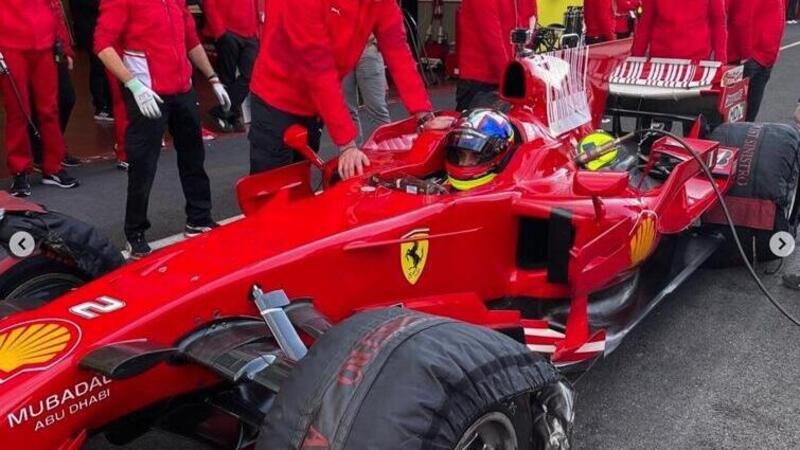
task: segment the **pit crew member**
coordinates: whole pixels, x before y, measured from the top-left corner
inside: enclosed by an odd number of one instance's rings
[[[259,15],[259,0],[204,0],[202,6],[208,29],[214,39],[217,53],[217,67],[220,78],[230,95],[232,105],[229,112],[225,112],[220,106],[216,106],[209,111],[222,132],[234,131],[241,132],[245,130],[242,120],[241,106],[248,94],[252,71],[258,53]]]
[[[635,27],[636,19],[641,12],[642,0],[615,0],[615,20],[616,18],[615,31],[618,39],[623,39],[631,36]]]
[[[369,159],[356,145],[357,130],[350,116],[342,90],[342,79],[351,72],[362,53],[371,34],[375,35],[378,47],[386,62],[406,109],[421,121],[430,117],[432,108],[426,90],[408,46],[400,8],[394,0],[378,0],[366,2],[332,2],[325,0],[271,0],[267,2],[266,22],[251,85],[252,99],[252,121],[249,136],[251,144],[251,173],[257,173],[291,163],[295,154],[282,143],[283,132],[293,123],[308,127],[312,148],[319,149],[322,121],[327,126],[333,141],[340,149],[339,174],[344,179],[363,173],[364,167],[369,165]]]
[[[537,15],[537,0],[463,0],[459,16],[459,80],[456,93],[457,111],[463,111],[473,108],[495,106],[499,99],[498,91],[501,78],[507,65],[514,57],[514,51],[510,39],[511,30],[518,27],[529,27],[530,18]]]
[[[584,5],[586,33],[586,40],[587,44],[591,44],[614,40],[616,37],[614,8],[612,4],[612,0],[585,0]]]
[[[61,130],[58,105],[58,71],[54,52],[59,42],[61,47],[68,48],[70,41],[59,0],[3,0],[0,5],[0,51],[9,70],[8,74],[0,74],[0,88],[6,113],[6,125],[5,136],[8,168],[14,178],[11,188],[12,195],[27,196],[31,193],[29,176],[33,163],[31,141],[28,134],[28,120],[35,110],[43,146],[42,167],[43,174],[42,183],[63,188],[75,188],[80,183],[62,168],[65,146]],[[13,87],[11,77],[17,90]]]
[[[727,62],[727,29],[725,5],[724,0],[698,0],[686,1],[664,0],[643,0],[643,13],[635,32],[633,46],[631,52],[633,56],[645,56],[665,58],[675,58],[697,60],[713,60]]]
[[[748,98],[748,108],[746,120],[751,123],[756,120],[767,84],[771,76],[772,69],[777,62],[785,26],[784,17],[784,0],[728,0],[728,27],[729,35],[728,56],[729,62],[736,64],[743,63],[746,77],[750,79]]]
[[[100,16],[95,36],[95,50],[103,63],[125,86],[124,94],[129,122],[126,134],[125,149],[129,163],[125,231],[131,258],[139,258],[151,252],[144,233],[150,226],[147,216],[149,196],[155,176],[164,132],[168,129],[173,136],[177,155],[179,173],[186,201],[187,220],[184,235],[193,236],[217,227],[211,216],[210,182],[204,167],[205,152],[201,135],[200,115],[197,96],[192,86],[192,62],[196,65],[211,84],[219,103],[226,109],[230,109],[230,99],[218,76],[214,72],[197,35],[194,21],[183,0],[163,0],[159,2],[143,2],[136,0],[104,0],[101,4]],[[120,45],[123,50],[121,58],[114,45]]]
[[[464,191],[483,186],[494,180],[505,167],[514,147],[518,143],[516,130],[507,116],[500,112],[489,109],[476,109],[465,112],[445,139],[446,151],[445,167],[450,185],[455,191]]]

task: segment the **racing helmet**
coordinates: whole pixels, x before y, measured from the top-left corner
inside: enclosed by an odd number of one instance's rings
[[[446,138],[446,161],[445,166],[450,184],[457,190],[462,191],[472,189],[487,184],[495,178],[516,138],[516,132],[508,117],[503,113],[490,109],[476,109],[465,112],[455,125]]]

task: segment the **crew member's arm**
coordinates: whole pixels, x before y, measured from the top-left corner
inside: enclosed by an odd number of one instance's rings
[[[714,54],[714,60],[727,63],[727,48],[728,42],[727,17],[725,7],[725,0],[709,0],[709,12],[710,28],[712,36],[712,47]]]
[[[221,8],[226,7],[230,7],[230,5],[222,5],[229,0],[203,0],[202,8],[209,31],[214,38],[215,39],[219,39],[227,30],[222,15]]]
[[[612,4],[612,0],[601,0],[599,5],[600,9],[601,29],[601,33],[603,38],[608,41],[612,41],[616,39],[615,26],[615,17],[614,8]]]
[[[231,101],[228,94],[212,66],[197,34],[196,24],[192,15],[186,6],[183,10],[185,34],[185,45],[188,50],[188,56],[191,61],[206,78],[210,82],[216,97],[225,112],[229,111],[231,107]]]
[[[57,39],[62,43],[67,61],[68,69],[73,70],[74,53],[72,37],[67,24],[67,19],[64,13],[63,6],[60,0],[51,0],[50,7],[55,16],[56,30],[55,30]]]
[[[321,0],[294,0],[291,17],[283,16],[280,26],[286,31],[293,60],[284,62],[292,65],[292,70],[298,74],[298,79],[304,83],[308,95],[327,128],[333,141],[340,148],[339,173],[345,179],[357,174],[363,174],[363,167],[369,165],[369,161],[365,154],[359,150],[355,144],[357,132],[344,99],[338,72],[332,52],[332,45],[329,38],[326,16],[329,12],[328,2]]]
[[[415,61],[409,48],[401,10],[396,1],[384,2],[387,11],[383,13],[375,31],[378,47],[385,60],[392,78],[397,86],[400,97],[407,110],[419,119],[432,111],[432,107],[423,81],[417,69]]]
[[[634,39],[631,51],[631,56],[646,56],[652,36],[653,27],[657,18],[656,4],[655,0],[643,0],[643,13],[635,30]]]

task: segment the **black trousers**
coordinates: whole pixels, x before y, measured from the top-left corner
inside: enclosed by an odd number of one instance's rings
[[[746,118],[747,122],[754,122],[757,118],[767,85],[770,79],[772,68],[764,67],[754,60],[750,59],[745,63],[744,72],[744,76],[750,78],[750,85],[748,99],[748,110]]]
[[[186,204],[185,209],[188,223],[201,224],[211,219],[211,204],[210,181],[204,168],[205,150],[201,135],[201,123],[198,99],[194,90],[178,95],[160,97],[165,101],[161,106],[162,117],[155,120],[144,117],[129,91],[124,88],[123,92],[129,118],[125,146],[129,163],[125,231],[126,236],[130,238],[149,229],[148,212],[149,197],[157,169],[158,160],[160,155],[162,138],[167,129],[173,137],[177,156],[178,169]]]
[[[461,112],[469,109],[482,108],[497,107],[500,99],[499,94],[499,87],[498,85],[463,79],[457,83],[456,98],[456,110]]]
[[[76,95],[70,72],[65,61],[57,64],[58,76],[58,100],[60,128],[63,135],[67,127],[76,102]],[[37,164],[41,164],[42,156],[42,143],[40,139],[37,139],[32,129],[29,132],[34,159]],[[35,116],[35,108],[30,108],[34,115],[33,120],[38,126],[38,122]]]
[[[787,12],[786,17],[787,21],[790,20],[797,20],[798,16],[798,0],[787,0]]]
[[[252,119],[248,137],[251,145],[250,158],[250,173],[254,174],[291,164],[300,160],[301,156],[285,145],[283,139],[284,134],[289,127],[296,124],[306,127],[309,134],[309,144],[314,151],[319,152],[322,129],[322,121],[317,117],[309,117],[299,116],[282,111],[269,105],[255,95],[251,95],[251,107]]]
[[[232,104],[230,118],[237,118],[241,116],[241,105],[249,93],[249,87],[252,73],[259,46],[257,38],[244,38],[233,33],[227,32],[215,43],[218,55],[217,70],[219,76],[230,96]]]
[[[112,108],[112,102],[108,78],[105,71],[105,67],[96,55],[89,51],[90,72],[89,75],[89,87],[92,98],[92,102],[96,113],[103,112],[111,112]]]

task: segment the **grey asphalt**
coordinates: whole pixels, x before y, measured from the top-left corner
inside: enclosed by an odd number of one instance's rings
[[[800,328],[794,327],[769,305],[743,269],[700,271],[657,308],[628,336],[615,353],[599,363],[577,383],[578,404],[575,440],[577,449],[800,449]],[[35,187],[33,199],[91,222],[121,245],[121,221],[123,213],[125,177],[109,164],[99,164],[74,170],[84,184],[79,190],[71,192]],[[248,160],[246,139],[238,137],[220,140],[209,145],[207,166],[212,179],[216,217],[220,219],[239,214],[231,186],[247,169]],[[177,181],[173,152],[164,152],[151,203],[152,240],[179,232],[182,227],[182,198]],[[759,121],[789,122],[800,92],[800,46],[786,50],[772,77]],[[152,432],[124,449],[198,449],[197,444]],[[795,315],[800,316],[800,295],[781,287],[777,276],[762,275],[768,287]],[[118,448],[95,436],[86,447],[94,450]],[[795,25],[788,28],[785,43],[800,41],[800,26]],[[786,261],[784,270],[800,270],[800,258],[796,255]],[[451,104],[450,95],[435,95],[436,103],[443,108]],[[403,115],[394,105],[394,118]],[[329,142],[323,154],[332,151]],[[773,266],[759,268],[760,274]]]

